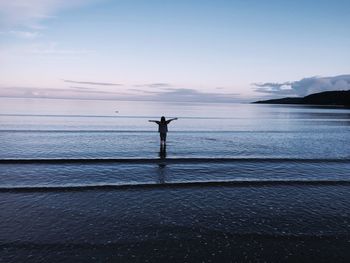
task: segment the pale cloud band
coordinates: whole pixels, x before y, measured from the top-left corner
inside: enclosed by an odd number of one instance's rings
[[[26,87],[4,87],[0,88],[0,97],[25,98],[39,98],[62,99],[82,99],[115,100],[147,101],[162,101],[195,102],[208,102],[223,103],[242,102],[237,93],[226,93],[204,92],[195,89],[183,88],[165,88],[158,90],[148,91],[150,90],[133,89],[131,88],[125,91],[111,91],[101,90],[95,86],[94,88],[91,86],[87,87],[73,86],[72,87],[62,88],[52,88]],[[90,82],[79,82],[84,84],[88,83],[91,84]],[[94,83],[93,85],[99,85],[102,83]],[[107,85],[112,83],[103,83]]]
[[[107,86],[122,86],[122,84],[115,83],[103,82],[97,82],[83,81],[67,80],[64,79],[63,81],[67,83],[80,84],[90,85]]]
[[[9,34],[19,38],[26,39],[34,39],[39,37],[40,35],[40,33],[31,31],[18,31],[12,30],[8,32],[10,33]]]
[[[255,89],[256,92],[274,95],[285,96],[283,95],[300,96],[305,96],[310,94],[315,93],[326,91],[345,90],[350,90],[350,75],[338,75],[340,76],[326,77],[314,77],[304,78],[298,81],[292,81],[280,83],[254,83]]]
[[[29,28],[37,29],[41,29],[42,27],[40,24],[41,21],[54,18],[54,14],[59,11],[63,9],[73,8],[93,2],[95,0],[72,0],[68,1],[56,0],[0,0],[0,27],[9,27],[23,26]]]
[[[133,86],[136,87],[142,87],[157,88],[172,87],[173,85],[169,83],[150,83],[148,84],[138,84]]]

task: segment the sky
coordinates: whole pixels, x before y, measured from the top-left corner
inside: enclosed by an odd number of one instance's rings
[[[289,96],[302,96],[326,90],[350,90],[350,0],[297,0],[293,1],[271,0],[175,0],[0,0],[0,97],[20,97],[146,100],[216,102],[246,102],[259,99]]]

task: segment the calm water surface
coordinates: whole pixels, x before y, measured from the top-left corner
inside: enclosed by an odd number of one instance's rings
[[[275,158],[350,158],[350,152],[350,113],[349,109],[291,106],[239,104],[162,103],[148,102],[48,100],[1,99],[0,110],[0,138],[3,143],[0,152],[0,158],[130,158],[134,157],[145,158],[156,158],[159,151],[157,128],[154,123],[149,123],[147,119],[157,119],[163,115],[167,117],[179,117],[178,121],[172,122],[169,127],[167,157],[228,157],[237,158],[242,157]]]
[[[0,101],[0,259],[4,262],[138,262],[142,261],[159,262],[170,260],[179,262],[268,261],[349,261],[350,238],[350,110],[341,108],[273,105],[177,103],[26,99],[2,99]],[[170,124],[166,154],[160,151],[157,127],[147,120],[163,116],[180,118]],[[47,163],[41,159],[57,159]]]

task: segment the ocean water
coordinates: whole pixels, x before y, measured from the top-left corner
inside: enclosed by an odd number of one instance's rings
[[[273,261],[318,260],[347,262],[350,258],[350,143],[350,109],[329,107],[277,105],[153,102],[31,99],[18,99],[0,98],[0,258],[5,262],[39,262],[136,261],[162,262],[169,259],[176,261]],[[158,119],[162,116],[180,118],[170,124],[166,151],[160,149],[157,128],[149,119]]]

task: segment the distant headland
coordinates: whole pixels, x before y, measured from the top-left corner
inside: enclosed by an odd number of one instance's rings
[[[350,90],[345,91],[329,91],[311,94],[307,96],[303,97],[289,97],[277,99],[264,100],[260,101],[253,102],[253,103],[266,104],[294,104],[317,105],[325,105],[346,106],[350,106]]]

